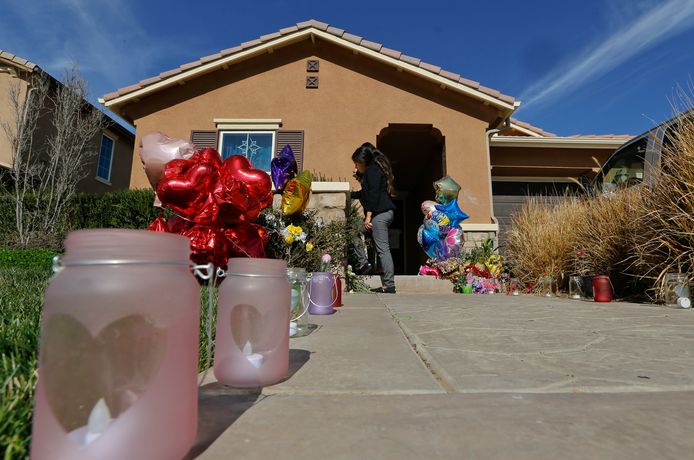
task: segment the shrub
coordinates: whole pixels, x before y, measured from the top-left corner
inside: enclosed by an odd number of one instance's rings
[[[120,228],[145,229],[160,213],[159,209],[153,207],[154,193],[151,189],[140,189],[138,190],[125,190],[116,192],[99,194],[89,193],[76,194],[72,200],[66,217],[68,230],[90,228]]]
[[[569,196],[554,202],[547,197],[532,197],[514,218],[508,237],[506,252],[514,274],[525,283],[536,284],[543,275],[550,275],[561,281],[571,274],[586,274],[581,272],[586,270],[591,274],[605,274],[610,276],[619,295],[628,296],[640,294],[643,290],[633,269],[636,240],[637,236],[643,233],[643,222],[640,218],[642,189],[637,187],[607,195],[587,196],[583,197]],[[579,251],[585,254],[579,265],[576,257]]]
[[[575,223],[579,218],[584,209],[579,198],[566,196],[558,202],[548,197],[531,197],[514,217],[507,237],[506,256],[515,276],[525,283],[536,284],[542,276],[550,275],[560,279],[566,267],[568,259],[573,252],[577,240]]]
[[[56,234],[36,234],[29,247],[48,247],[57,250],[61,250],[63,241],[67,233],[72,230],[88,228],[121,228],[144,229],[158,216],[161,211],[153,207],[154,193],[151,189],[142,189],[138,190],[124,190],[115,192],[99,194],[93,193],[77,193],[71,199],[62,220],[58,225]],[[4,194],[0,199],[0,234],[4,247],[17,247],[14,207],[13,197]]]
[[[646,189],[642,203],[642,215],[644,231],[640,234],[635,247],[637,258],[636,264],[643,278],[651,283],[656,298],[662,298],[667,273],[684,273],[689,275],[690,283],[694,274],[694,116],[682,117],[681,122],[675,129],[671,145],[664,146],[661,167],[655,178],[652,187]],[[694,105],[689,101],[689,108],[694,110]]]

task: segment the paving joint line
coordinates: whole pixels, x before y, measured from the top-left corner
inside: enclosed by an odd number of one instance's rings
[[[432,377],[447,394],[454,394],[458,392],[455,380],[433,357],[427,350],[423,342],[400,320],[396,314],[383,299],[382,300],[379,295],[379,299],[400,329],[411,348],[420,360]]]

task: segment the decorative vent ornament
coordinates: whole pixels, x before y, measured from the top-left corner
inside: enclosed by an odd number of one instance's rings
[[[317,76],[307,76],[306,79],[306,88],[315,89],[319,88],[319,77]]]

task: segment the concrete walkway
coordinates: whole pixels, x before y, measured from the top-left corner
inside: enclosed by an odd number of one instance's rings
[[[259,391],[237,390],[215,383],[211,372],[200,393],[200,424],[198,440],[189,457],[204,459],[455,459],[694,458],[694,311],[619,303],[605,304],[533,297],[422,294],[345,295],[345,305],[332,317],[313,316],[311,320],[320,327],[309,336],[290,340],[292,366],[289,379]]]

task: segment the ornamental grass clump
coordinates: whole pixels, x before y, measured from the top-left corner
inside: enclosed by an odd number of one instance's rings
[[[552,276],[556,279],[560,279],[569,261],[568,257],[573,255],[577,240],[575,222],[580,219],[585,207],[577,197],[567,196],[560,200],[539,196],[529,198],[525,205],[514,215],[511,227],[508,233],[505,254],[515,276],[525,283],[535,285],[542,276]]]
[[[652,287],[651,294],[661,301],[668,273],[683,273],[688,275],[690,282],[694,276],[694,104],[688,99],[689,113],[681,117],[670,138],[670,142],[663,146],[663,153],[660,166],[651,187],[644,193],[642,207],[644,226],[645,231],[641,234],[635,248],[637,260],[635,264],[644,279],[650,282]]]
[[[580,203],[580,210],[569,224],[574,226],[575,246],[584,253],[585,264],[588,268],[588,274],[610,276],[615,288],[622,297],[636,294],[639,289],[637,279],[632,272],[636,236],[643,232],[643,222],[640,217],[642,210],[642,187],[633,187],[608,194],[600,194],[583,199]],[[568,274],[583,274],[571,270]]]
[[[641,188],[634,188],[615,192],[609,195],[583,196],[565,196],[561,198],[532,197],[514,217],[507,244],[506,253],[514,275],[526,283],[536,285],[544,276],[551,276],[561,284],[571,275],[588,275],[603,274],[611,277],[620,295],[626,296],[634,293],[636,278],[632,276],[629,269],[633,266],[635,238],[642,230],[642,224],[639,218],[641,212]]]

